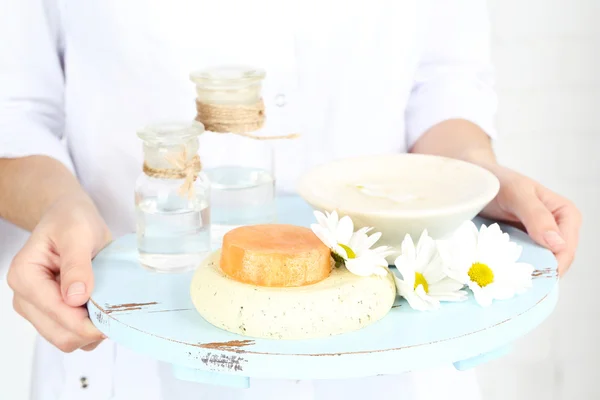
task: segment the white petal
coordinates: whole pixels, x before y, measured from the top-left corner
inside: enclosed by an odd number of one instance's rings
[[[406,299],[411,308],[420,311],[425,311],[434,310],[439,308],[439,303],[434,299],[429,298],[426,294],[421,286],[417,287],[417,291],[408,293],[402,296]]]
[[[521,254],[522,248],[514,242],[501,243],[497,242],[494,247],[485,254],[482,254],[481,258],[481,262],[485,263],[494,269],[494,266],[500,264],[508,265],[509,264],[514,264],[519,258]]]
[[[489,296],[494,299],[499,300],[506,300],[512,298],[516,294],[514,288],[509,287],[500,285],[496,283],[492,283],[485,288]]]
[[[451,240],[441,240],[436,242],[436,246],[443,265],[444,270],[451,276],[462,276],[466,275],[471,266],[474,261],[474,249],[467,249],[462,246],[462,244],[455,239]]]
[[[470,278],[468,274],[459,271],[449,270],[449,269],[445,271],[449,278],[450,278],[464,285],[466,285],[470,282]]]
[[[317,224],[311,224],[311,229],[316,236],[328,247],[332,249],[337,245],[333,239],[332,236],[331,232],[322,226]]]
[[[402,276],[403,281],[412,288],[414,287],[415,279],[415,272],[412,263],[409,262],[405,263],[401,260],[398,260],[403,256],[399,256],[396,260],[395,264],[398,271]]]
[[[370,250],[370,253],[372,253],[372,257],[377,259],[378,261],[379,259],[378,265],[385,266],[383,267],[388,267],[390,266],[390,262],[388,262],[388,257],[392,255],[394,251],[386,251],[382,252],[374,250]]]
[[[381,232],[377,232],[368,237],[368,239],[365,244],[366,247],[370,249],[377,241],[381,238],[382,234]]]
[[[442,268],[444,273],[451,278],[465,284],[470,280],[468,273],[471,264],[459,264],[458,261],[453,258],[452,253],[451,242],[445,241],[438,241],[437,244],[439,253],[442,260]]]
[[[379,246],[379,247],[369,250],[372,252],[383,258],[385,258],[395,253],[395,252],[392,247],[386,246]]]
[[[486,228],[483,225],[480,233],[480,237],[478,245],[478,255],[479,261],[489,265],[495,262],[515,262],[520,257],[521,251],[520,246],[513,242],[510,242],[510,236],[501,230],[498,224],[493,224]]]
[[[406,299],[410,307],[418,311],[428,311],[429,309],[429,305],[422,299],[416,294],[413,291],[412,293],[401,296],[402,297]]]
[[[370,250],[366,251],[368,252],[363,253],[363,254],[360,258],[373,265],[379,266],[382,267],[388,267],[388,263],[386,259],[377,253],[374,252]]]
[[[449,278],[445,278],[437,283],[429,285],[429,294],[456,292],[460,290],[465,286],[461,283],[453,279]]]
[[[366,263],[364,259],[359,258],[355,259],[350,259],[345,262],[346,268],[352,273],[356,275],[365,277],[370,276],[374,273],[374,270],[376,266],[367,262]]]
[[[493,300],[492,296],[491,296],[489,291],[487,291],[483,288],[479,287],[476,283],[469,283],[469,287],[472,291],[477,302],[477,303],[483,307],[487,307],[491,305]]]
[[[435,299],[441,302],[441,301],[448,302],[457,302],[464,301],[468,299],[468,293],[463,290],[459,290],[461,291],[454,292],[442,293],[436,294],[428,293],[430,297]]]
[[[353,233],[347,245],[354,251],[357,256],[358,256],[361,250],[365,247],[364,244],[365,241],[367,236],[359,231]]]
[[[414,291],[414,280],[413,278],[413,283],[411,284],[406,281],[401,279],[393,273],[394,280],[396,284],[397,291],[399,295],[403,296]]]
[[[378,247],[371,249],[370,250],[374,252],[383,253],[390,253],[394,251],[393,248],[392,248],[388,246],[378,246]]]
[[[433,244],[425,246],[422,251],[417,253],[416,261],[420,272],[424,273],[430,269],[440,269],[441,267],[442,261],[439,255],[435,246],[434,242],[431,243]]]
[[[494,265],[505,264],[514,264],[519,259],[522,250],[520,246],[513,242],[502,243],[498,242],[491,244],[485,252],[481,251],[480,262],[484,263],[495,269]]]
[[[531,287],[532,283],[532,274],[534,269],[532,265],[524,263],[508,263],[506,264],[501,264],[495,265],[494,272],[495,276],[493,280],[502,286],[514,288],[514,290],[520,292],[524,289]]]
[[[352,238],[354,228],[353,223],[350,217],[344,215],[339,221],[336,228],[335,235],[336,240],[340,243],[346,245],[350,242],[351,236]]]
[[[440,257],[436,255],[427,265],[423,266],[417,263],[417,271],[422,273],[424,277],[427,281],[430,286],[444,279],[447,275],[443,267]]]
[[[338,214],[336,210],[335,210],[328,214],[327,213],[328,227],[334,233],[337,228],[338,222],[339,221]]]
[[[452,241],[448,240],[437,240],[436,243],[436,247],[443,264],[448,267],[453,267],[454,261],[452,247]]]
[[[356,231],[358,233],[367,235],[365,234],[368,234],[374,228],[370,227],[363,227]]]
[[[411,263],[401,254],[395,258],[393,265],[395,265],[398,269],[402,268],[406,268],[407,265],[411,265]]]
[[[516,268],[522,271],[522,273],[530,277],[531,277],[535,269],[533,265],[527,263],[519,262],[518,262],[513,264],[515,268]]]
[[[316,219],[319,224],[320,225],[327,229],[329,228],[328,219],[326,215],[319,211],[314,211],[314,213],[313,213]]]
[[[463,235],[470,236],[476,239],[477,239],[478,235],[479,235],[479,231],[473,221],[469,220],[467,220],[459,227],[458,231],[460,231],[462,236]]]
[[[472,221],[468,221],[462,225],[453,237],[453,255],[457,264],[470,266],[476,260],[478,244],[478,232],[476,227]]]
[[[507,243],[509,240],[509,235],[503,232],[500,227],[498,223],[494,223],[485,229],[483,228],[486,226],[482,226],[481,234],[486,238],[483,240],[489,241],[493,243]]]
[[[433,310],[437,309],[441,306],[440,305],[439,301],[429,296],[425,291],[423,286],[419,285],[415,290],[415,292],[419,298],[423,300],[427,305],[427,309],[429,310]]]
[[[416,251],[414,243],[410,235],[406,234],[401,245],[401,249],[402,253],[407,259],[416,260]]]
[[[422,247],[426,244],[425,243],[429,237],[428,233],[426,228],[421,234],[418,240],[416,247],[416,252],[419,253],[422,251]]]
[[[433,258],[437,255],[437,251],[436,247],[435,242],[428,234],[427,230],[424,230],[419,239],[416,249],[416,256],[417,262],[420,266],[424,266],[430,263]]]
[[[522,253],[522,246],[519,245],[513,242],[510,242],[507,246],[506,253],[506,257],[507,261],[514,262],[516,262],[520,257]]]

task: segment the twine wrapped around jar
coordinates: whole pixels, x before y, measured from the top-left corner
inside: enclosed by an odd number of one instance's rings
[[[163,179],[185,179],[179,190],[179,194],[183,196],[187,195],[188,199],[192,199],[195,195],[194,184],[202,167],[200,159],[198,155],[194,155],[191,159],[188,160],[187,148],[176,155],[168,155],[164,158],[175,168],[157,168],[151,167],[145,162],[143,166],[143,172],[148,176]]]
[[[196,100],[197,115],[196,120],[202,123],[207,131],[222,133],[231,133],[259,140],[292,139],[299,137],[299,134],[293,134],[274,136],[263,136],[251,134],[264,126],[265,118],[265,107],[262,98],[255,103],[250,105],[240,104],[210,104],[201,102]]]

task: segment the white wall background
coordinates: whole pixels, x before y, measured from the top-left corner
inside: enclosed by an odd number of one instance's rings
[[[484,392],[484,400],[523,400],[527,399],[562,400],[600,400],[600,386],[596,382],[600,368],[600,314],[598,302],[593,300],[600,277],[600,269],[593,252],[596,239],[595,224],[600,222],[600,87],[600,0],[489,0],[491,15],[494,27],[494,56],[497,68],[500,99],[498,126],[503,138],[498,147],[499,156],[504,163],[533,177],[576,202],[584,214],[584,223],[579,254],[574,266],[561,285],[561,299],[554,315],[539,328],[516,344],[515,351],[508,356],[478,369]],[[10,293],[4,282],[0,282],[0,400],[28,400],[29,382],[34,331],[12,312]]]
[[[503,162],[535,178],[576,202],[585,216],[579,253],[573,268],[561,284],[561,298],[556,311],[547,322],[519,342],[510,356],[480,368],[479,373],[485,392],[485,400],[575,400],[600,400],[600,386],[597,381],[600,369],[600,313],[597,302],[591,299],[599,293],[595,288],[600,276],[596,255],[598,236],[593,227],[600,221],[600,88],[600,0],[490,0],[489,4],[494,27],[494,57],[497,68],[500,99],[498,126],[504,137],[497,150]]]

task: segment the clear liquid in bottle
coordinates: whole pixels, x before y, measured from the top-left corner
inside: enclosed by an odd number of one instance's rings
[[[210,251],[210,209],[207,201],[193,201],[174,195],[170,195],[165,198],[155,197],[144,198],[136,205],[138,216],[138,247],[140,263],[146,268],[156,272],[182,272],[197,268]]]

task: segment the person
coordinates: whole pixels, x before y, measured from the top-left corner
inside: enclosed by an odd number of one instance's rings
[[[397,399],[478,398],[472,374],[452,372],[448,369],[353,380],[327,381],[281,381],[253,380],[250,389],[234,389],[174,380],[166,365],[130,352],[107,339],[93,326],[84,307],[95,285],[90,259],[113,238],[135,230],[132,190],[142,165],[141,144],[135,133],[138,128],[154,121],[194,119],[194,88],[188,77],[191,71],[213,65],[244,64],[264,68],[268,74],[262,92],[267,110],[267,132],[302,132],[301,139],[276,143],[275,169],[280,193],[293,192],[297,177],[311,166],[337,158],[392,152],[409,152],[441,155],[471,162],[494,172],[501,184],[500,193],[484,211],[485,216],[522,226],[536,242],[555,253],[561,275],[567,271],[575,255],[581,218],[575,204],[538,183],[497,163],[493,148],[496,101],[490,57],[490,28],[484,0],[329,1],[221,0],[163,2],[143,0],[82,2],[61,0],[11,0],[0,17],[0,217],[32,233],[16,254],[8,269],[7,280],[14,293],[14,309],[38,330],[31,399],[243,399],[260,398],[315,399],[334,398],[357,399],[376,393],[393,393]],[[17,231],[5,224],[0,235],[10,239]]]

